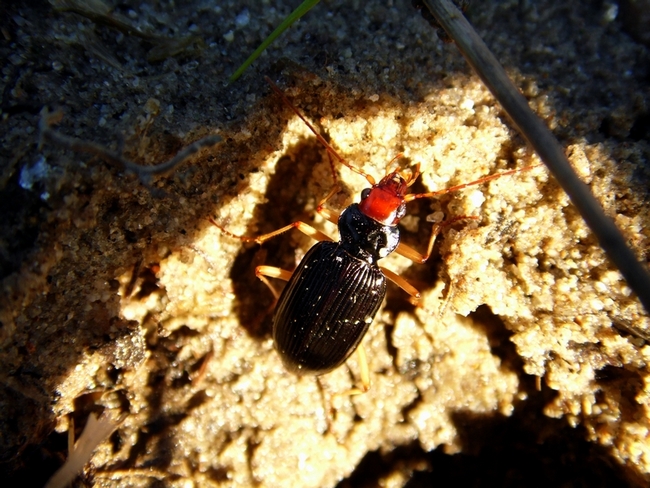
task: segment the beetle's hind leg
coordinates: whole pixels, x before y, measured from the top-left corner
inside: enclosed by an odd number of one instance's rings
[[[360,387],[354,388],[340,394],[346,396],[352,396],[362,394],[367,392],[370,388],[370,377],[369,368],[367,360],[367,356],[363,344],[359,344],[357,351],[360,373],[360,377],[361,383]]]
[[[354,396],[366,393],[371,387],[369,368],[367,358],[364,346],[360,344],[357,349],[358,362],[359,364],[360,385],[340,393],[333,394],[331,398],[331,410],[335,410],[334,404],[338,398]]]

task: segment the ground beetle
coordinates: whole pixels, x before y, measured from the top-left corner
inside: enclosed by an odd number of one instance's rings
[[[406,182],[400,175],[390,174],[371,189],[364,190],[361,203],[351,205],[342,212],[338,221],[340,242],[319,242],[307,253],[293,274],[278,301],[273,321],[273,334],[276,347],[287,369],[299,373],[325,373],[341,365],[356,348],[373,320],[386,294],[386,278],[378,266],[378,260],[387,256],[395,250],[399,243],[399,231],[396,225],[405,212],[404,194],[407,188]]]
[[[376,184],[373,177],[347,163],[325,140],[291,103],[280,89],[267,77],[267,81],[284,101],[307,125],[326,148],[331,161],[332,155],[353,171],[365,177],[372,187],[362,191],[360,202],[352,204],[339,215],[322,205],[337,192],[336,173],[332,164],[334,187],[318,207],[318,212],[339,226],[340,241],[334,242],[326,235],[303,222],[295,222],[271,233],[256,237],[236,236],[210,218],[210,221],[225,233],[244,241],[261,243],[294,227],[319,241],[309,250],[293,273],[270,266],[256,267],[256,274],[271,290],[278,301],[273,319],[273,335],[276,349],[287,369],[298,374],[324,374],[341,365],[355,350],[359,351],[362,386],[345,393],[354,394],[366,391],[369,386],[369,376],[365,353],[360,343],[373,320],[386,294],[386,278],[390,279],[417,300],[420,293],[401,277],[378,265],[378,260],[386,257],[394,251],[418,263],[426,262],[431,253],[435,238],[441,226],[462,219],[477,219],[477,217],[457,217],[433,227],[426,254],[422,255],[413,249],[399,243],[400,237],[397,225],[406,212],[406,203],[419,198],[428,198],[447,193],[535,167],[531,166],[484,177],[476,181],[429,193],[407,194],[408,189],[420,175],[419,166],[404,178],[396,169]],[[289,280],[281,294],[277,293],[266,277]]]

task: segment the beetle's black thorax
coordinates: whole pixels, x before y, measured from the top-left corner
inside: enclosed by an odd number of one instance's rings
[[[375,265],[378,260],[387,256],[395,250],[399,243],[399,231],[397,226],[384,225],[365,215],[359,210],[359,206],[355,203],[346,208],[340,215],[338,223],[341,247],[353,256]]]

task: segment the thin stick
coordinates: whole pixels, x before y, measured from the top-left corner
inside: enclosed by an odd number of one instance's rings
[[[423,0],[427,7],[447,33],[452,38],[463,55],[510,117],[514,123],[538,154],[558,181],[595,235],[611,261],[617,266],[629,285],[636,293],[646,310],[650,314],[650,275],[646,269],[636,258],[633,251],[627,246],[624,236],[611,219],[606,216],[603,210],[585,183],[583,183],[572,168],[560,145],[547,127],[530,109],[526,100],[508,77],[505,71],[459,10],[448,0]]]
[[[105,147],[95,143],[67,136],[51,128],[52,124],[56,123],[61,116],[60,112],[51,113],[43,109],[39,123],[41,139],[46,139],[74,151],[92,154],[119,168],[135,172],[144,183],[153,175],[166,174],[170,172],[178,165],[203,148],[217,144],[223,139],[217,135],[211,135],[194,142],[183,149],[174,157],[168,161],[154,166],[144,166],[125,159],[117,152],[112,151]]]

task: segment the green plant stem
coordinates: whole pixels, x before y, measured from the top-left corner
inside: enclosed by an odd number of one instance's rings
[[[288,16],[284,20],[263,42],[235,72],[229,79],[229,83],[236,81],[242,74],[261,54],[268,46],[290,26],[317,4],[321,0],[305,0]]]

